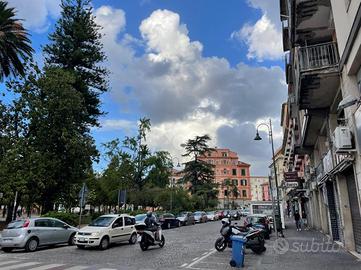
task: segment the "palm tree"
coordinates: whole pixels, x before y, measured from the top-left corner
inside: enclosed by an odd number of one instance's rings
[[[28,37],[28,33],[23,27],[19,19],[14,18],[15,14],[14,8],[7,8],[7,2],[0,1],[0,81],[4,81],[2,80],[10,75],[24,75],[24,66],[23,62],[26,58],[31,56],[33,50],[30,44],[31,42]]]

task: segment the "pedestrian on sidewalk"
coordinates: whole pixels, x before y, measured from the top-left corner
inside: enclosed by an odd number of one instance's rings
[[[294,217],[296,225],[297,231],[301,231],[301,222],[300,220],[301,218],[299,213],[297,209],[294,214]]]
[[[302,213],[302,226],[304,230],[308,230],[307,217],[305,210],[303,210]]]

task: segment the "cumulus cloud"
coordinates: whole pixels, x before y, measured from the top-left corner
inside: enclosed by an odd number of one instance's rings
[[[279,18],[279,8],[278,10],[279,3],[275,0],[247,0],[250,7],[260,10],[262,14],[261,18],[256,23],[252,24],[248,23],[242,26],[238,31],[234,31],[231,35],[231,38],[245,43],[248,47],[248,52],[247,57],[250,59],[255,59],[260,62],[264,60],[278,60],[283,56],[282,41],[281,28]]]
[[[29,29],[35,32],[42,33],[47,31],[50,25],[49,19],[58,17],[60,13],[61,8],[60,7],[60,0],[33,0],[29,1],[19,0],[9,0],[9,6],[15,7],[17,13],[17,17],[24,20],[24,26]]]
[[[112,72],[111,78],[113,99],[123,104],[135,103],[141,114],[152,119],[152,130],[149,140],[151,146],[155,149],[165,149],[171,152],[173,156],[180,157],[181,151],[180,144],[197,135],[209,134],[213,139],[212,144],[232,148],[236,143],[241,144],[237,149],[241,149],[244,144],[250,145],[254,135],[242,141],[232,137],[235,141],[228,141],[229,136],[223,134],[222,130],[236,134],[247,123],[254,134],[255,129],[255,123],[260,119],[271,117],[275,118],[279,117],[280,105],[286,97],[286,91],[283,72],[280,67],[251,67],[241,63],[235,67],[231,66],[227,60],[223,58],[202,56],[203,45],[198,41],[190,40],[187,27],[181,20],[179,15],[169,10],[156,10],[140,24],[139,30],[142,38],[138,40],[126,33],[126,21],[123,11],[103,6],[96,10],[97,22],[103,26],[104,40],[104,46]],[[263,173],[267,171],[268,155],[256,159],[251,154],[244,156],[244,162],[250,162],[256,160],[263,165]]]
[[[138,126],[136,122],[122,119],[104,119],[100,124],[100,130],[103,131],[109,131],[122,130],[131,131],[134,127]]]

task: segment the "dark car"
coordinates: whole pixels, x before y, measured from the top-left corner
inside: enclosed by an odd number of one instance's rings
[[[195,222],[198,223],[204,223],[208,221],[206,212],[202,211],[196,211],[198,212],[194,212]]]
[[[167,213],[159,215],[159,220],[163,229],[169,229],[173,227],[180,227],[181,225],[180,219],[179,221],[173,214],[169,213]]]
[[[195,223],[195,218],[193,214],[194,213],[188,212],[183,212],[179,214],[177,218],[183,226],[192,224],[193,226]]]
[[[267,215],[259,214],[252,214],[254,215],[249,215],[245,218],[244,225],[246,226],[249,224],[251,224],[264,230],[264,238],[269,240],[271,231],[272,230],[269,224],[269,221]]]
[[[135,220],[137,224],[140,223],[144,223],[145,220],[147,216],[147,214],[139,214],[135,216]],[[157,215],[154,213],[152,213],[152,215],[154,219],[157,223],[159,223],[159,219]]]

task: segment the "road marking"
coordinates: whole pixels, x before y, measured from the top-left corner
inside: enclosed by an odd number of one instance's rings
[[[0,262],[0,266],[3,265],[14,263],[19,262],[17,261],[12,260],[8,261],[4,261]]]
[[[203,256],[207,254],[209,252],[205,252],[201,255]]]
[[[198,257],[195,258],[191,260],[194,261],[200,258]]]
[[[200,262],[216,252],[216,250],[212,250],[212,251],[205,255],[201,257],[197,260],[194,261],[185,268],[191,269],[193,265],[194,265]]]
[[[18,264],[10,266],[0,268],[2,269],[0,270],[11,270],[19,268],[25,268],[23,267],[33,266],[41,263],[37,262],[28,262],[26,263]]]
[[[41,266],[33,268],[27,269],[30,270],[45,270],[57,267],[63,266],[65,264],[49,264],[47,265]]]
[[[82,266],[78,265],[80,266],[74,266],[69,268],[63,269],[66,270],[82,270],[88,268],[88,266]]]

